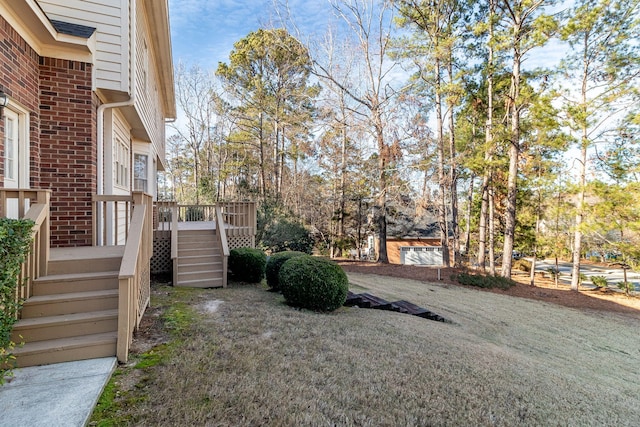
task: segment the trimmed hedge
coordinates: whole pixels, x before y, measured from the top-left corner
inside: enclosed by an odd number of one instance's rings
[[[342,268],[332,261],[307,255],[290,258],[282,265],[279,275],[279,284],[286,302],[293,306],[320,311],[332,311],[343,305],[346,300],[348,289],[348,279]]]
[[[266,259],[266,255],[262,250],[246,247],[231,250],[228,261],[228,267],[234,279],[238,281],[253,283],[260,283],[265,276]]]
[[[272,290],[276,291],[280,290],[279,281],[279,273],[282,266],[286,261],[294,257],[306,255],[305,253],[297,251],[283,251],[271,255],[267,261],[266,268],[266,278],[267,284]]]
[[[461,273],[452,277],[461,284],[483,288],[491,288],[508,289],[516,284],[513,280],[499,276],[495,276],[478,274],[473,274]]]
[[[33,221],[27,220],[17,220],[5,218],[0,218],[0,385],[4,384],[5,378],[11,376],[15,358],[11,352],[17,346],[10,338],[13,327],[22,304],[22,300],[16,298],[16,289],[19,285],[18,278],[22,265],[29,250],[32,240]]]

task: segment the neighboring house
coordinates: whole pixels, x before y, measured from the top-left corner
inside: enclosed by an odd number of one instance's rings
[[[432,265],[441,266],[443,262],[439,228],[437,223],[432,223],[420,228],[414,228],[399,237],[388,236],[386,240],[386,247],[389,263],[394,264],[421,265]],[[373,246],[378,241],[373,236],[369,236],[368,241],[368,251],[373,254],[370,258],[374,260],[378,249]]]
[[[0,153],[3,157],[0,179],[5,188],[38,188],[51,190],[51,243],[53,247],[92,245],[92,198],[93,194],[124,195],[139,190],[156,196],[156,172],[163,169],[165,150],[165,122],[176,116],[167,0],[1,0],[0,5],[0,49],[3,64],[0,70],[0,88],[8,98],[0,128]]]
[[[14,352],[20,366],[116,355],[125,362],[133,333],[149,301],[149,261],[152,250],[152,201],[156,195],[156,173],[165,166],[165,123],[176,116],[167,0],[0,0],[0,98],[9,102],[0,111],[0,215],[36,219],[36,240],[22,274],[27,284],[20,292],[27,300],[13,331],[16,343],[23,338],[26,344]]]

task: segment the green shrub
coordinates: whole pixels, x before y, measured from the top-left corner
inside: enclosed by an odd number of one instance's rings
[[[258,249],[245,247],[231,250],[228,261],[228,267],[231,272],[234,279],[242,282],[257,283],[261,282],[265,274],[266,260],[266,256],[264,252]]]
[[[332,311],[343,305],[346,300],[348,289],[348,279],[342,268],[330,260],[308,256],[298,256],[288,260],[282,265],[279,275],[279,282],[282,293],[288,303],[294,306],[321,311]]]
[[[33,222],[26,220],[16,220],[5,218],[0,218],[0,386],[4,383],[6,377],[11,377],[15,359],[11,352],[17,344],[11,341],[11,332],[23,302],[15,297],[19,274],[23,263],[29,250],[32,239]]]
[[[628,295],[635,289],[635,285],[631,282],[619,282],[617,285],[617,286],[620,290],[624,291],[626,295]]]
[[[519,259],[514,261],[512,267],[512,268],[520,271],[529,272],[531,271],[531,261],[522,258]]]
[[[591,279],[593,284],[599,288],[606,288],[608,284],[607,281],[606,277],[602,276],[592,276]]]
[[[474,286],[482,288],[491,288],[508,289],[516,284],[515,282],[510,279],[499,276],[482,275],[480,274],[474,275],[465,273],[461,273],[453,277],[460,283],[464,285]]]
[[[266,268],[266,280],[268,285],[271,289],[276,291],[280,289],[278,276],[281,268],[284,263],[291,258],[299,256],[305,255],[305,253],[297,251],[283,251],[271,255],[267,261]]]
[[[267,226],[263,233],[261,242],[264,247],[272,252],[293,251],[297,251],[311,254],[314,246],[314,240],[309,231],[301,224],[292,220],[282,218]]]

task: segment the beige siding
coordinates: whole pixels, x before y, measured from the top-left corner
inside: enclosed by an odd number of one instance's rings
[[[128,37],[129,17],[128,0],[102,0],[98,1],[86,0],[38,0],[39,4],[50,19],[58,20],[88,26],[96,27],[96,88],[128,92],[129,78]]]
[[[164,115],[162,109],[162,101],[158,90],[159,80],[156,65],[156,58],[150,38],[153,37],[142,2],[140,2],[137,10],[136,57],[136,108],[156,152],[164,156]]]

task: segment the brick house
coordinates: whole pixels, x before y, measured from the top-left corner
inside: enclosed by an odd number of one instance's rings
[[[7,104],[0,108],[0,216],[25,217],[34,220],[34,245],[22,271],[26,284],[17,291],[26,300],[19,320],[14,326],[15,343],[23,339],[27,344],[14,350],[19,366],[25,366],[116,355],[126,362],[130,340],[149,301],[149,268],[153,238],[152,222],[153,200],[156,196],[156,175],[165,162],[165,123],[176,116],[167,0],[0,0],[0,100]]]
[[[163,168],[165,148],[165,120],[176,117],[167,0],[102,0],[89,2],[80,0],[1,0],[0,5],[0,56],[3,60],[0,70],[0,90],[9,98],[0,122],[0,184],[6,188],[34,188],[51,190],[51,247],[88,246],[92,244],[92,195],[126,195],[138,190],[156,196],[156,171]]]

